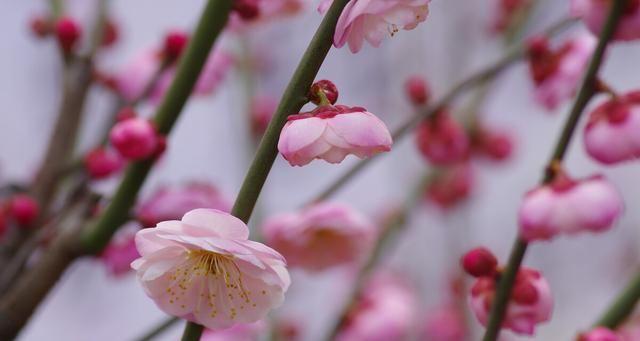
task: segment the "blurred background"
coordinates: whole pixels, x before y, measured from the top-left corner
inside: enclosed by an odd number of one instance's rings
[[[517,228],[517,211],[523,194],[537,183],[567,113],[569,101],[550,113],[534,102],[526,64],[520,63],[507,70],[495,81],[481,110],[486,122],[509,131],[516,138],[514,155],[505,163],[476,162],[473,192],[466,202],[446,210],[424,201],[412,214],[406,230],[386,252],[384,266],[407,275],[419,295],[416,325],[446,300],[451,280],[457,275],[459,257],[472,246],[486,245],[505,263]],[[317,78],[332,80],[340,89],[340,104],[365,107],[380,117],[392,130],[416,112],[404,94],[403,83],[414,73],[426,77],[437,99],[457,82],[503,55],[502,40],[491,32],[493,0],[433,0],[427,21],[411,31],[403,31],[376,48],[367,45],[356,55],[344,48],[331,50]],[[613,231],[600,235],[584,235],[533,244],[524,264],[541,270],[549,281],[556,300],[552,321],[539,326],[535,338],[519,338],[505,332],[507,339],[568,340],[591,325],[638,267],[640,186],[637,177],[640,167],[636,162],[604,169],[586,156],[579,131],[570,147],[566,164],[572,174],[579,177],[602,171],[622,192],[627,210]],[[0,181],[5,182],[29,181],[39,163],[54,122],[60,94],[61,61],[53,40],[35,40],[28,27],[29,19],[46,11],[46,1],[5,1],[0,3],[0,26],[4,48],[0,56],[0,98],[3,122],[0,126]],[[234,68],[214,95],[191,99],[169,140],[169,147],[142,190],[143,197],[161,185],[203,180],[215,183],[231,201],[236,195],[251,157],[252,143],[246,124],[248,106],[242,71]],[[166,318],[145,294],[132,273],[122,277],[111,277],[96,259],[83,259],[72,266],[20,336],[21,340],[131,340]],[[168,29],[191,29],[205,1],[149,0],[127,1],[110,1],[111,16],[120,29],[119,43],[100,55],[98,65],[105,70],[117,70],[142,49],[157,46]],[[316,9],[318,3],[305,1],[305,8],[295,16],[274,20],[242,37],[265,65],[252,83],[256,92],[278,100],[321,18]],[[384,209],[402,202],[429,166],[418,153],[412,135],[394,144],[392,152],[382,156],[342,189],[332,200],[348,203],[376,219]],[[304,340],[320,340],[342,307],[354,268],[311,274],[293,269],[293,282],[284,305],[274,314],[300,323]],[[294,210],[312,198],[357,161],[353,156],[338,166],[316,161],[305,167],[291,167],[279,155],[260,198],[252,225],[270,214]],[[639,44],[616,44],[608,53],[602,77],[620,92],[637,88],[640,81],[635,71],[640,55]],[[84,152],[97,141],[113,100],[105,90],[97,87],[89,93],[78,152]],[[569,1],[541,1],[525,30],[535,32],[568,15]],[[91,20],[96,0],[68,0],[69,11],[80,20]],[[238,37],[227,33],[219,46],[242,56]],[[182,330],[180,322],[158,339],[177,340]],[[108,193],[118,182],[113,179],[96,184],[95,190]],[[482,329],[471,315],[467,320],[475,333],[467,339],[478,340]],[[145,104],[140,111],[149,116],[154,107]],[[465,96],[452,107],[464,105]],[[571,29],[583,29],[580,22]]]

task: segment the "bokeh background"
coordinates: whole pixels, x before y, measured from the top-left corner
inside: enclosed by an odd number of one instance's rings
[[[568,103],[551,114],[532,101],[532,86],[525,64],[520,63],[498,77],[481,112],[492,125],[508,129],[517,137],[516,154],[505,164],[479,163],[473,197],[466,203],[447,212],[425,203],[413,213],[407,229],[385,259],[385,264],[407,274],[419,289],[421,310],[425,312],[443,302],[451,272],[455,272],[460,255],[471,246],[487,245],[505,262],[516,231],[516,213],[522,194],[536,184],[567,113]],[[493,0],[434,0],[428,20],[413,31],[403,31],[377,48],[366,47],[356,55],[345,49],[332,49],[317,78],[331,79],[340,89],[340,103],[365,107],[383,119],[392,129],[415,112],[403,94],[403,82],[411,74],[426,76],[437,98],[455,83],[499,57],[503,52],[501,41],[489,32]],[[576,177],[603,171],[623,193],[627,211],[614,229],[603,235],[584,235],[535,244],[527,255],[524,264],[541,269],[550,282],[556,301],[552,322],[540,326],[535,340],[570,340],[577,331],[590,326],[639,265],[640,194],[639,163],[630,163],[604,169],[585,156],[579,131],[572,143],[566,165]],[[61,61],[52,40],[38,41],[28,31],[28,19],[46,10],[46,1],[0,1],[0,24],[2,47],[0,58],[0,101],[2,105],[0,131],[0,181],[27,181],[39,163],[54,121],[60,94]],[[251,143],[246,125],[247,102],[239,72],[233,71],[214,96],[190,100],[169,142],[169,149],[143,189],[143,196],[162,184],[178,184],[196,178],[213,182],[232,200],[238,190],[250,158]],[[74,264],[38,311],[20,338],[24,340],[130,340],[166,318],[144,294],[133,274],[122,278],[111,278],[96,260],[86,259]],[[113,0],[110,12],[120,27],[122,40],[99,60],[102,67],[115,70],[143,48],[156,45],[170,28],[190,29],[205,1],[151,0]],[[340,191],[334,200],[346,202],[375,217],[385,208],[402,201],[428,166],[417,152],[411,135],[395,144],[392,152],[380,158]],[[265,58],[267,67],[255,85],[259,92],[279,98],[321,17],[315,10],[317,3],[309,1],[303,13],[268,24],[248,36],[253,51]],[[314,275],[293,271],[294,281],[284,306],[275,312],[280,316],[290,316],[304,325],[304,340],[319,340],[341,307],[348,288],[349,270],[342,269]],[[317,162],[302,168],[292,168],[279,156],[260,198],[258,219],[269,214],[292,210],[309,200],[357,161],[351,157],[338,166]],[[621,92],[640,86],[637,62],[640,58],[640,45],[619,43],[610,49],[603,71],[604,79]],[[101,89],[92,89],[88,102],[79,152],[94,144],[110,110],[110,97]],[[542,0],[527,28],[532,33],[567,15],[569,0]],[[95,1],[73,0],[68,4],[77,18],[91,19]],[[175,341],[182,331],[181,323],[159,338]],[[236,52],[238,43],[229,35],[222,40],[222,46]],[[116,184],[108,181],[96,189],[106,192]],[[479,333],[479,324],[471,317],[469,321]],[[147,106],[142,111],[150,115],[152,108]]]

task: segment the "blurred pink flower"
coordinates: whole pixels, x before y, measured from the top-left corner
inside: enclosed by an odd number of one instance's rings
[[[139,160],[148,158],[155,155],[161,145],[159,136],[152,122],[144,118],[134,117],[117,122],[110,131],[109,138],[112,145],[122,157],[132,160]]]
[[[462,202],[470,196],[473,186],[473,173],[472,168],[468,162],[463,163],[446,168],[437,173],[432,181],[429,182],[426,193],[427,198],[440,207],[445,209],[453,207]]]
[[[416,142],[419,150],[426,159],[431,163],[435,165],[449,165],[454,164],[466,159],[469,154],[470,141],[464,128],[459,122],[452,118],[448,111],[442,110],[432,117],[423,121],[417,128],[416,137]]]
[[[619,162],[637,159],[640,155],[640,91],[635,91],[620,97],[611,99],[597,107],[590,115],[589,121],[585,128],[584,139],[584,144],[589,155],[598,161],[605,164],[614,164]]]
[[[427,104],[431,97],[431,90],[429,86],[424,77],[417,75],[413,75],[406,80],[404,86],[405,92],[407,96],[414,105],[423,105]]]
[[[87,172],[92,179],[101,179],[109,177],[120,170],[124,166],[124,161],[120,155],[115,150],[104,147],[99,147],[94,149],[86,154],[83,160],[84,165]]]
[[[396,274],[384,273],[377,273],[366,285],[356,303],[336,336],[335,341],[377,341],[402,340],[406,338],[416,323],[415,318],[417,311],[417,301],[413,289]]]
[[[261,228],[267,244],[271,246],[283,254],[291,267],[298,266],[310,271],[320,271],[334,266],[352,263],[360,259],[369,249],[376,233],[376,229],[369,219],[347,205],[331,203],[319,203],[308,207],[299,212],[276,215],[267,220]]]
[[[571,14],[577,17],[581,17],[589,30],[595,35],[599,35],[603,27],[613,1],[607,0],[571,0]],[[640,0],[627,0],[621,20],[618,24],[614,39],[627,41],[640,38]]]
[[[533,269],[523,267],[520,269],[515,282],[512,294],[503,323],[503,327],[511,330],[516,333],[520,334],[533,335],[537,324],[550,320],[553,307],[553,298],[548,284],[546,280],[539,272]],[[471,290],[470,302],[471,308],[476,317],[481,324],[486,326],[496,289],[496,277],[480,277],[476,281]]]
[[[259,138],[263,135],[274,114],[278,104],[276,100],[271,97],[265,96],[258,96],[252,99],[250,111],[251,125],[251,129],[254,136]]]
[[[252,323],[237,324],[231,328],[218,330],[205,329],[199,341],[255,341],[259,340],[260,335],[264,335],[267,331],[267,324],[262,320]]]
[[[504,32],[511,27],[515,20],[519,20],[523,9],[525,9],[531,2],[531,0],[492,0],[494,5],[492,26],[491,29],[495,32],[500,33]]]
[[[136,228],[124,228],[119,231],[102,252],[100,259],[106,268],[108,273],[113,276],[119,277],[131,271],[131,263],[135,260],[140,257],[135,244],[135,232],[139,229],[136,225]]]
[[[585,32],[578,35],[568,40],[559,48],[555,50],[550,50],[547,39],[539,37],[531,41],[529,51],[530,57],[529,64],[535,87],[534,92],[535,100],[549,110],[553,110],[562,102],[574,96],[584,71],[596,45],[596,39],[591,35]]]
[[[593,176],[588,178],[577,180],[570,179],[566,174],[562,173],[549,184],[541,186],[528,192],[525,197],[519,211],[519,222],[521,236],[528,241],[540,239],[550,239],[558,234],[575,234],[583,231],[602,232],[610,229],[623,211],[623,201],[618,191],[603,176]]]
[[[365,40],[374,47],[378,47],[386,35],[394,36],[400,29],[407,30],[414,29],[417,25],[425,20],[429,12],[429,6],[430,0],[351,0],[344,9],[338,20],[333,41],[337,49],[348,43],[351,52],[356,53],[361,49]],[[323,0],[318,8],[319,12],[325,14],[334,0]]]
[[[164,187],[157,190],[148,198],[137,206],[135,212],[137,220],[145,227],[153,226],[162,221],[180,219],[183,215],[192,210],[198,208],[209,208],[229,212],[231,208],[231,204],[227,198],[214,186],[205,182],[192,182],[185,185],[170,187]]]
[[[391,150],[392,138],[385,124],[373,114],[360,107],[339,106],[321,106],[309,113],[291,115],[281,132],[278,147],[279,151],[292,166],[303,166],[316,159],[322,159],[330,163],[341,163],[347,155],[352,154],[360,158],[366,158],[378,153]]]
[[[477,130],[472,135],[472,147],[474,152],[478,155],[484,156],[488,159],[495,161],[503,161],[508,159],[512,155],[513,151],[514,140],[513,136],[506,131],[499,130],[494,128],[482,127],[477,127]]]
[[[196,209],[185,214],[181,221],[167,221],[159,223],[155,228],[142,229],[136,235],[135,241],[141,256],[130,265],[136,270],[138,279],[147,294],[161,310],[168,314],[201,324],[210,329],[228,328],[240,323],[251,323],[262,319],[269,311],[282,303],[290,281],[284,258],[276,251],[262,244],[248,240],[249,231],[245,223],[227,213],[211,209]]]
[[[464,341],[466,333],[465,326],[465,318],[459,308],[453,304],[445,304],[428,313],[422,334],[421,340],[428,341]]]
[[[577,339],[577,341],[624,341],[624,339],[620,337],[613,331],[607,328],[603,327],[597,327],[592,330],[586,333],[580,334]]]

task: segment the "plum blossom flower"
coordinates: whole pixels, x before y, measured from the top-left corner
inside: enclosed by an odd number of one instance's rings
[[[524,267],[520,269],[516,278],[510,302],[509,302],[503,323],[503,327],[511,330],[516,333],[520,334],[533,335],[537,324],[550,320],[553,307],[553,300],[548,283],[544,277],[536,270]],[[496,278],[484,276],[477,279],[471,290],[470,302],[471,308],[476,317],[481,324],[486,326],[488,320],[491,307],[496,291]]]
[[[198,208],[209,208],[229,212],[231,208],[231,204],[227,198],[213,185],[205,182],[192,182],[182,186],[164,187],[157,190],[137,206],[135,213],[137,220],[145,227],[153,226],[162,221],[178,219],[191,210]]]
[[[596,39],[591,35],[585,32],[566,41],[558,49],[552,50],[549,46],[546,38],[537,37],[530,42],[529,51],[530,58],[529,62],[530,70],[534,83],[534,97],[536,101],[549,110],[553,110],[564,101],[574,96],[584,70],[596,46]]]
[[[374,47],[378,47],[386,35],[394,36],[400,29],[407,30],[412,30],[420,23],[426,20],[429,10],[430,0],[351,0],[343,10],[338,20],[333,40],[335,47],[340,48],[347,43],[351,52],[356,53],[361,49],[365,40]],[[318,9],[323,15],[328,9],[334,0],[323,0]]]
[[[266,323],[262,320],[252,323],[245,323],[239,324],[227,329],[217,330],[205,329],[199,341],[227,341],[231,340],[236,341],[254,341],[258,340],[260,335],[266,331],[267,327]]]
[[[593,176],[588,178],[577,180],[572,179],[562,172],[550,183],[532,190],[527,193],[519,210],[519,222],[521,236],[528,241],[542,239],[550,239],[558,234],[575,234],[583,231],[602,232],[610,229],[623,211],[623,201],[618,191],[602,176]]]
[[[625,161],[636,159],[640,156],[640,91],[635,91],[628,94],[611,99],[596,108],[590,115],[589,121],[585,128],[584,139],[584,144],[589,155],[599,162],[606,164],[613,164]]]
[[[280,305],[290,284],[290,279],[284,259],[278,252],[262,244],[248,240],[249,231],[245,223],[227,213],[212,209],[196,209],[185,214],[181,221],[167,221],[159,223],[156,228],[141,229],[135,236],[136,245],[141,257],[130,264],[137,273],[137,277],[147,294],[165,313],[197,323],[211,329],[229,328],[239,323],[251,323],[260,320],[272,309]]]
[[[377,230],[369,219],[347,205],[332,203],[320,203],[308,207],[299,212],[279,214],[268,219],[262,227],[263,234],[267,243],[285,256],[290,267],[298,266],[310,271],[319,271],[334,266],[348,264],[358,260],[369,249]]]
[[[402,340],[406,338],[415,324],[415,317],[417,313],[416,299],[415,294],[410,285],[396,274],[384,273],[378,273],[366,285],[355,305],[349,313],[345,322],[342,326],[335,339],[337,341],[365,340],[372,341]]]
[[[352,154],[360,158],[365,158],[381,152],[385,152],[391,150],[392,138],[385,124],[373,114],[360,107],[335,106],[323,105],[308,113],[289,116],[287,122],[282,130],[278,144],[279,151],[292,166],[303,166],[315,159],[322,159],[330,163],[341,163],[347,155]]]
[[[601,31],[605,23],[607,15],[613,2],[610,0],[572,0],[570,10],[573,15],[582,19],[587,27],[593,34],[598,35]],[[640,38],[640,1],[636,0],[627,0],[624,8],[623,13],[614,35],[614,39],[626,41],[633,40]]]
[[[119,230],[115,236],[105,248],[100,256],[100,259],[106,268],[108,273],[115,277],[120,277],[130,272],[131,270],[131,263],[135,260],[140,257],[140,255],[137,250],[135,240],[135,233],[139,230],[139,226],[133,226],[136,224],[130,224]]]
[[[590,331],[579,335],[577,341],[625,341],[613,331],[607,328],[603,327],[597,327]]]
[[[469,154],[470,141],[464,128],[459,122],[452,118],[448,111],[442,110],[433,117],[423,121],[417,128],[416,137],[416,143],[421,154],[431,163],[435,165],[449,165],[457,163],[467,158]]]

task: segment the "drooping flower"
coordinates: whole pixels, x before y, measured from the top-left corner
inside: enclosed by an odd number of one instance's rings
[[[361,49],[365,40],[374,47],[378,47],[386,35],[394,36],[400,29],[407,30],[412,30],[420,23],[426,20],[429,10],[429,0],[351,0],[343,10],[338,20],[333,40],[334,45],[338,48],[348,44],[351,52],[356,53]],[[323,0],[318,9],[321,14],[326,12],[334,0]]]
[[[230,328],[218,330],[205,329],[199,341],[256,341],[260,339],[260,335],[265,333],[267,330],[267,324],[262,320],[252,323],[246,323],[238,324]]]
[[[142,257],[130,264],[137,272],[137,276],[147,295],[152,298],[158,307],[168,314],[192,321],[214,330],[228,328],[239,323],[251,323],[262,319],[269,311],[282,303],[290,281],[284,258],[276,251],[262,244],[248,240],[249,230],[243,222],[227,213],[211,209],[196,209],[185,214],[181,221],[167,221],[159,223],[155,228],[142,229],[136,235],[136,246]]]
[[[132,224],[120,229],[101,253],[100,259],[106,268],[108,273],[115,277],[123,276],[131,271],[131,263],[135,260],[140,257],[140,255],[137,250],[135,240],[135,234],[139,228],[136,224]]]
[[[359,260],[370,247],[377,229],[369,219],[347,205],[332,203],[320,203],[308,207],[296,213],[286,213],[274,216],[267,220],[261,228],[267,244],[271,246],[283,254],[291,267],[301,267],[310,271],[320,271],[335,266],[349,264]]]
[[[469,150],[470,142],[463,126],[457,121],[444,109],[435,115],[435,116],[423,121],[417,128],[416,137],[416,143],[421,154],[431,163],[435,165],[449,165],[457,163],[467,158],[469,154]]]
[[[527,193],[519,210],[520,235],[526,240],[550,239],[558,234],[575,234],[583,231],[602,232],[611,228],[623,211],[623,201],[618,191],[602,176],[594,176],[578,180],[571,179],[562,171],[552,182],[532,190]]]
[[[553,307],[553,300],[547,280],[536,270],[524,267],[519,270],[514,286],[503,323],[503,327],[519,334],[533,335],[537,324],[550,320]],[[489,277],[485,276],[477,279],[471,290],[470,303],[473,312],[480,323],[486,326],[491,308],[496,292],[496,277]]]
[[[581,33],[566,41],[558,49],[550,49],[547,38],[537,37],[531,40],[529,48],[529,65],[534,84],[534,99],[549,110],[555,109],[558,105],[574,96],[585,68],[596,46],[596,39],[588,33]]]
[[[146,119],[134,117],[116,123],[109,133],[110,142],[119,154],[128,159],[135,160],[145,159],[155,155],[161,146],[160,137],[151,121]]]
[[[578,336],[577,341],[625,341],[613,331],[607,328],[603,327],[597,327],[587,333],[583,333]]]
[[[613,1],[609,0],[571,0],[571,12],[574,16],[582,18],[588,29],[595,35],[599,35],[605,23]],[[626,0],[626,2],[621,19],[617,25],[616,31],[613,39],[626,41],[633,40],[640,38],[640,1],[636,0]]]
[[[402,340],[407,338],[416,322],[415,317],[417,313],[416,299],[414,291],[408,283],[396,274],[384,273],[378,273],[367,283],[340,329],[335,339],[337,341],[347,341],[358,340],[375,341]]]
[[[447,168],[437,172],[432,181],[429,182],[426,192],[426,197],[432,202],[444,209],[451,208],[467,199],[471,194],[473,187],[473,172],[472,168],[468,162],[464,162]]]
[[[640,157],[640,92],[636,91],[625,95],[610,99],[593,110],[590,115],[589,120],[585,128],[584,139],[584,144],[589,155],[599,162],[606,164],[612,164],[635,159]]]
[[[440,306],[427,314],[421,340],[426,341],[464,341],[466,333],[465,328],[465,319],[464,315],[456,305],[452,303]]]
[[[296,115],[289,116],[287,122],[282,130],[278,144],[279,151],[292,166],[303,166],[316,159],[322,159],[330,163],[341,163],[347,155],[351,154],[361,158],[369,157],[380,152],[385,152],[391,150],[392,138],[385,124],[373,114],[360,107],[355,107],[323,105],[310,112]]]
[[[207,208],[219,210],[225,212],[229,212],[231,208],[231,204],[227,198],[219,191],[217,187],[205,182],[192,182],[182,186],[164,187],[157,190],[138,205],[135,211],[136,219],[145,227],[153,226],[162,221],[179,219],[188,212],[197,208]]]

